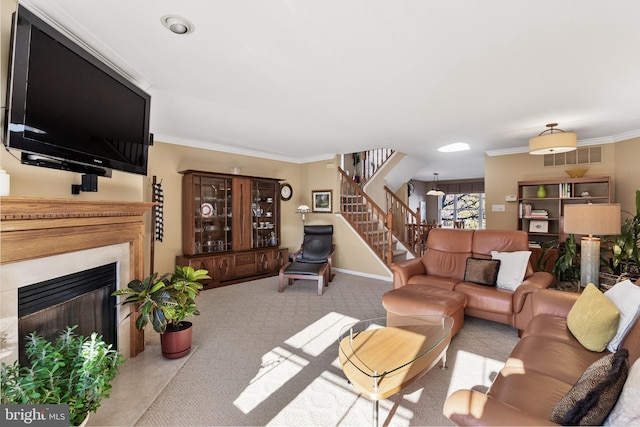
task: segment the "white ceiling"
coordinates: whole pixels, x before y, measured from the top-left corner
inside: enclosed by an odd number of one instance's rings
[[[431,180],[433,172],[440,172],[440,180],[482,177],[484,153],[525,152],[529,138],[544,130],[547,123],[558,122],[561,129],[578,133],[579,145],[612,142],[640,135],[640,1],[634,0],[280,0],[24,0],[25,5],[48,16],[120,68],[152,95],[151,129],[157,140],[296,162],[306,162],[367,149],[388,147],[408,154],[423,165],[413,178]],[[162,15],[179,14],[195,24],[195,32],[182,36],[171,33],[160,23]],[[441,145],[465,141],[473,148],[465,153],[442,154],[435,150]]]

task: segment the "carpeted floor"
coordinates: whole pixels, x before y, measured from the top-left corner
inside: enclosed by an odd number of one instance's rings
[[[337,361],[337,338],[341,327],[361,319],[385,316],[381,302],[381,295],[391,288],[391,283],[338,272],[323,296],[318,296],[314,281],[297,281],[281,294],[277,292],[276,277],[204,291],[197,301],[202,314],[194,319],[194,343],[198,347],[136,424],[142,426],[263,426],[358,426],[371,424],[372,404],[346,381]],[[486,389],[517,341],[517,331],[507,326],[467,317],[464,329],[454,338],[448,352],[448,370],[434,369],[402,393],[380,402],[380,425],[452,425],[442,414],[442,406],[447,395],[459,388]]]

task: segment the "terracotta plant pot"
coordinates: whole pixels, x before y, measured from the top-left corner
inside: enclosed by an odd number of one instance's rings
[[[168,327],[165,332],[160,335],[161,341],[162,354],[165,358],[174,359],[180,358],[186,356],[191,351],[192,337],[192,323],[190,322],[183,321],[180,328],[173,330]]]

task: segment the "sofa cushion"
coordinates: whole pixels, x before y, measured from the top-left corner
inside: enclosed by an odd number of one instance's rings
[[[591,352],[579,344],[574,338],[566,341],[559,339],[557,340],[548,336],[533,336],[529,335],[518,342],[505,363],[505,366],[522,368],[527,374],[531,372],[539,372],[551,377],[556,378],[572,386],[592,363],[602,357],[604,353]]]
[[[492,259],[500,260],[501,262],[498,274],[497,283],[497,287],[510,290],[515,290],[523,281],[529,262],[531,251],[500,252],[496,251],[491,251]]]
[[[629,330],[640,314],[640,286],[635,285],[629,279],[618,283],[603,294],[617,307],[620,312],[620,318],[615,336],[612,339],[607,346],[607,349],[612,352],[616,351]]]
[[[628,350],[620,349],[616,353],[606,355],[589,366],[584,373],[568,393],[557,403],[552,412],[551,421],[565,425],[601,425],[616,403],[624,385],[628,372]]]
[[[466,265],[464,277],[464,281],[476,283],[481,285],[492,286],[496,286],[497,277],[500,264],[500,260],[485,259],[469,257],[466,261]]]
[[[520,230],[476,230],[473,237],[472,248],[473,255],[480,254],[490,257],[492,251],[505,252],[524,251],[528,250],[528,234]]]
[[[416,276],[411,276],[407,282],[407,285],[426,285],[442,289],[453,290],[457,283],[459,283],[459,280],[450,278],[432,275],[414,275]]]
[[[524,413],[533,414],[548,419],[556,403],[571,389],[572,385],[541,372],[526,371],[521,368],[505,367],[498,373],[487,394],[502,402],[517,408]],[[510,425],[509,420],[505,419],[502,425]]]
[[[427,274],[437,276],[449,278],[462,281],[464,277],[466,259],[471,255],[471,247],[474,230],[433,229],[428,234],[425,254],[422,259]]]
[[[583,346],[591,351],[600,352],[604,350],[609,342],[616,334],[620,313],[613,303],[599,290],[592,284],[588,284],[569,312],[567,318],[567,325],[570,331]]]
[[[476,309],[489,313],[513,314],[513,292],[483,285],[467,282],[459,282],[455,287],[455,291],[463,293],[467,296],[467,308]]]
[[[640,400],[640,360],[636,360],[630,370],[626,381],[616,404],[604,422],[604,426],[625,426],[640,425],[640,412],[637,405]]]

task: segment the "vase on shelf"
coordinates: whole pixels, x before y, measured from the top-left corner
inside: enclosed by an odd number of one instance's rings
[[[546,190],[544,185],[540,184],[541,185],[538,185],[537,193],[536,194],[538,198],[545,198],[546,196]]]

